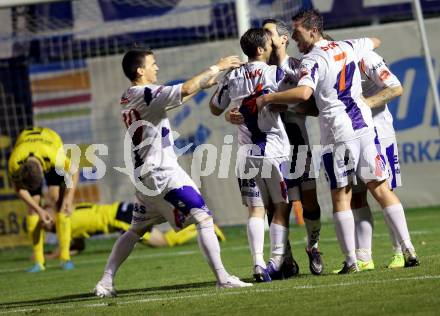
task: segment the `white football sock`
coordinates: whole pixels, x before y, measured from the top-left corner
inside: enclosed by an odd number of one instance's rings
[[[272,223],[270,226],[270,231],[271,253],[271,260],[275,266],[276,270],[279,270],[283,262],[285,251],[286,253],[286,244],[288,233],[288,228],[281,225]]]
[[[265,263],[263,254],[264,246],[264,219],[257,217],[250,217],[248,220],[247,230],[249,246],[253,257],[254,265],[258,265],[264,268],[267,268]]]
[[[345,211],[337,212],[333,213],[333,218],[335,225],[336,233],[339,243],[341,249],[346,258],[344,259],[349,266],[356,263],[355,246],[355,227],[353,215],[351,210],[347,210]]]
[[[135,233],[129,230],[118,238],[113,247],[110,255],[108,259],[105,267],[104,274],[101,280],[106,284],[113,285],[113,281],[117,271],[120,266],[131,253],[135,245],[141,238]]]
[[[392,226],[388,217],[386,216],[384,216],[384,217],[387,227],[389,234],[390,239],[392,244],[394,254],[403,254],[401,245],[400,244],[398,239],[393,231]]]
[[[222,283],[226,282],[229,275],[225,269],[222,262],[220,252],[220,246],[216,235],[214,229],[214,225],[213,220],[214,219],[210,218],[197,224],[198,238],[199,247],[207,260],[210,266],[218,281],[218,282]]]
[[[354,218],[355,224],[356,255],[357,259],[366,262],[372,260],[371,253],[372,243],[372,239],[374,224],[373,217],[369,206],[365,206],[365,207],[352,210]]]
[[[410,235],[408,230],[405,216],[403,207],[400,203],[398,204],[392,205],[384,208],[383,211],[385,218],[386,216],[386,221],[391,227],[396,237],[400,244],[404,249],[408,249],[414,251],[414,247],[411,242]]]
[[[318,248],[318,243],[320,235],[321,224],[320,217],[320,209],[311,212],[306,210],[307,209],[303,209],[303,218],[305,223],[307,234],[307,250],[309,250],[313,248]]]

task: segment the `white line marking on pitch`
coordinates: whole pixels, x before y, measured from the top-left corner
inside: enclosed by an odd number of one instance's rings
[[[260,293],[280,291],[295,289],[299,290],[303,289],[305,290],[322,288],[343,287],[357,285],[376,284],[405,281],[411,281],[436,280],[440,279],[440,275],[424,275],[414,277],[400,278],[377,280],[340,283],[316,285],[301,285],[285,288],[287,287],[267,289],[256,289],[248,288],[241,291],[228,292],[228,290],[220,290],[216,293],[202,293],[186,295],[147,298],[120,302],[114,302],[114,305],[110,305],[106,302],[100,303],[93,303],[81,305],[69,305],[48,307],[36,308],[27,308],[13,309],[0,311],[0,314],[28,312],[42,312],[46,311],[67,309],[80,308],[102,307],[111,306],[126,305],[138,303],[143,303],[159,301],[171,301],[175,300],[196,298],[212,296],[225,296],[240,295],[256,293]]]
[[[200,250],[192,250],[173,252],[168,252],[152,253],[136,255],[132,255],[127,258],[127,260],[134,260],[166,257],[181,256],[198,254]],[[107,261],[107,257],[105,258],[83,260],[79,259],[73,260],[76,266],[88,265],[92,263],[104,263]],[[242,246],[226,247],[222,247],[222,252],[242,250],[248,249],[249,247],[247,244]],[[25,271],[25,268],[12,268],[8,269],[0,269],[0,273],[21,272]],[[433,231],[425,230],[419,231],[411,231],[411,235],[423,235],[435,233]],[[330,238],[323,238],[319,241],[324,242],[332,242],[337,241],[336,237],[332,237]],[[291,242],[291,245],[301,245],[305,243],[303,239]],[[375,238],[388,237],[388,234],[376,234],[372,236]],[[59,266],[56,264],[50,264],[45,267],[50,268],[56,268]],[[268,247],[269,243],[264,246]],[[109,252],[110,255],[110,249]]]

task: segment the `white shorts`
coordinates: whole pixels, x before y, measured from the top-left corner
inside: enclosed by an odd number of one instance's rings
[[[402,186],[401,177],[399,158],[398,151],[397,142],[395,136],[379,139],[382,155],[384,156],[389,176],[388,179],[388,184],[390,189],[394,189]],[[360,181],[358,181],[356,186],[353,187],[353,193],[362,192],[367,190],[366,186]]]
[[[241,165],[238,165],[236,170],[243,204],[249,207],[267,207],[270,202],[275,203],[289,203],[289,194],[293,195],[297,194],[297,188],[292,188],[289,192],[283,175],[289,164],[287,157],[275,158],[256,158],[248,157],[243,159]]]
[[[144,182],[160,178],[160,182],[168,183],[166,187],[160,194],[153,196],[149,196],[137,191],[136,196],[138,202],[135,206],[131,226],[141,228],[148,227],[168,221],[176,231],[190,224],[200,222],[212,215],[207,206],[196,185],[186,172],[178,165],[169,176],[164,177],[162,174],[150,175]]]
[[[360,178],[365,184],[373,180],[380,181],[388,178],[388,174],[386,166],[385,159],[381,153],[379,141],[375,141],[375,135],[372,131],[356,139],[325,146],[322,157],[326,173],[326,176],[332,190],[338,188],[346,187],[350,183],[357,184],[356,176]]]

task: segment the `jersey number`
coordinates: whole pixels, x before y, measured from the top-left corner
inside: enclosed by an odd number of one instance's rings
[[[131,109],[128,111],[123,112],[123,120],[127,128],[128,129],[132,123],[141,119],[139,112],[135,109]],[[143,130],[143,126],[141,126],[137,128],[132,137],[132,141],[134,146],[138,146],[142,141]],[[134,149],[135,161],[135,168],[136,168],[140,167],[143,163],[143,162],[139,154],[139,149],[135,150]]]

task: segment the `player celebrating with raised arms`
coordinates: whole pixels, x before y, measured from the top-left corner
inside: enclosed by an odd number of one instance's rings
[[[125,54],[122,61],[123,72],[133,85],[124,91],[120,102],[122,115],[131,138],[129,150],[134,164],[129,171],[137,190],[136,195],[138,202],[135,206],[130,229],[117,240],[108,259],[103,276],[94,289],[96,295],[102,297],[115,296],[114,279],[118,268],[131,252],[137,242],[152,225],[167,221],[177,230],[190,223],[196,223],[199,245],[217,279],[217,287],[222,288],[245,287],[253,285],[242,281],[226,272],[221,259],[219,243],[215,234],[212,215],[194,182],[179,165],[173,147],[173,139],[170,125],[166,112],[167,108],[177,106],[202,89],[212,86],[216,75],[221,71],[240,66],[241,62],[235,55],[221,59],[207,70],[183,83],[172,86],[156,85],[158,68],[152,51],[144,49],[134,49]]]
[[[271,103],[281,103],[288,104],[304,102],[314,95],[318,109],[321,134],[321,142],[324,146],[323,161],[330,184],[333,206],[333,216],[338,240],[345,259],[341,274],[358,271],[355,250],[355,225],[350,203],[352,194],[351,183],[356,173],[365,182],[369,190],[382,207],[385,216],[390,223],[403,248],[408,265],[417,265],[418,261],[414,248],[411,242],[402,205],[396,195],[390,190],[386,181],[388,174],[381,154],[377,149],[374,141],[375,135],[371,110],[362,98],[361,79],[358,68],[361,52],[372,50],[379,45],[380,40],[367,38],[355,40],[333,42],[323,39],[323,17],[314,9],[298,13],[293,19],[293,39],[297,42],[300,52],[306,54],[301,63],[301,78],[297,87],[286,91],[262,96],[256,100],[260,109]]]
[[[268,65],[272,50],[272,42],[270,32],[261,28],[251,28],[240,38],[240,45],[243,51],[248,57],[249,61],[241,67],[233,70],[224,77],[210,103],[211,111],[214,115],[219,115],[230,106],[237,107],[243,118],[243,124],[238,125],[238,136],[239,150],[237,160],[237,174],[243,202],[248,208],[249,214],[247,229],[249,244],[254,263],[253,274],[257,282],[264,282],[284,277],[281,269],[286,251],[286,243],[288,235],[289,214],[287,188],[283,174],[283,165],[287,170],[289,151],[289,141],[279,114],[267,109],[258,114],[255,101],[258,96],[267,93],[277,91],[284,77],[284,72],[278,67]],[[270,202],[274,204],[274,215],[270,226],[271,256],[267,268],[263,257],[264,237],[264,214]]]

